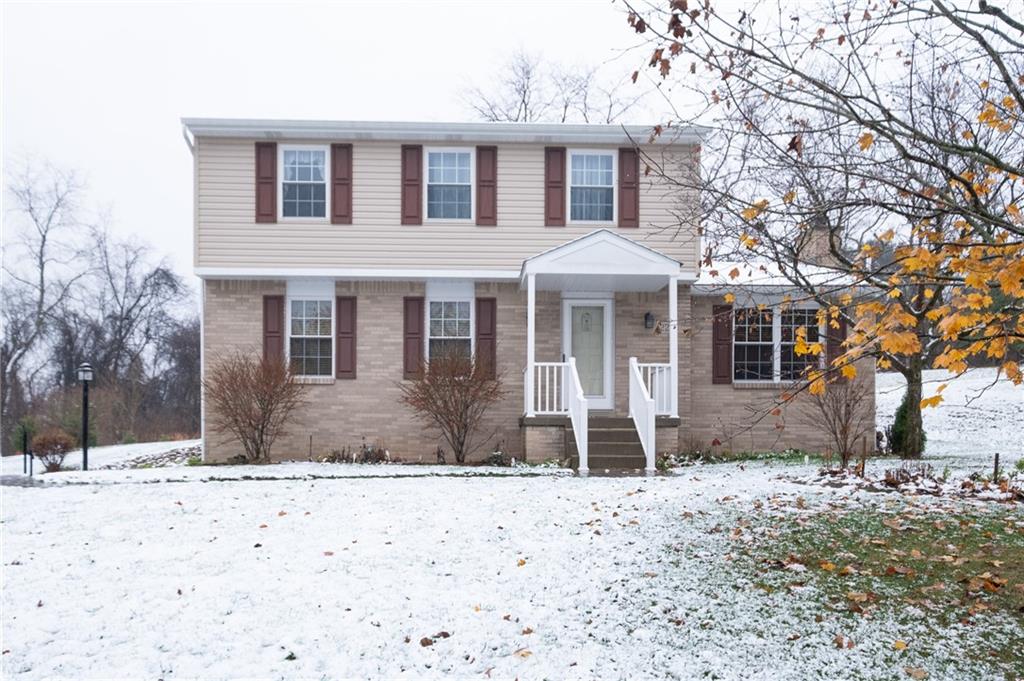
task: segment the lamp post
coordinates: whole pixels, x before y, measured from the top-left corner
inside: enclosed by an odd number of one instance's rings
[[[89,434],[88,419],[88,388],[89,384],[93,379],[94,374],[93,369],[89,363],[83,363],[78,367],[77,374],[78,378],[82,385],[83,392],[82,411],[82,471],[88,470],[88,438]]]

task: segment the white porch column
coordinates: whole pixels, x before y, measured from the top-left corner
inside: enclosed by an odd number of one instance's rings
[[[531,417],[535,415],[534,385],[535,371],[534,367],[535,359],[535,284],[536,274],[527,274],[527,356],[526,371],[524,383],[525,416]]]
[[[670,409],[672,418],[678,418],[678,395],[679,391],[678,350],[679,325],[678,300],[678,286],[679,280],[678,276],[670,276],[668,288],[668,317],[670,325],[669,330],[669,358],[671,379],[670,398]]]

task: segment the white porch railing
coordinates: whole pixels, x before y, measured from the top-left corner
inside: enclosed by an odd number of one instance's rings
[[[578,471],[585,474],[588,470],[588,402],[584,394],[576,366],[575,357],[570,357],[567,364],[565,392],[569,415],[577,445],[578,455]]]
[[[588,402],[584,394],[574,358],[570,357],[567,362],[540,362],[524,369],[524,377],[532,377],[532,395],[529,386],[524,380],[526,387],[526,415],[569,415],[577,446],[579,458],[578,470],[586,473],[588,469]]]
[[[633,421],[643,448],[646,462],[646,471],[655,471],[655,418],[656,414],[655,401],[650,395],[638,362],[634,356],[629,358],[629,414]]]
[[[569,364],[565,362],[538,362],[534,364],[533,383],[534,390],[533,401],[533,413],[542,415],[563,414],[568,413],[567,392],[566,388],[567,372]]]
[[[672,389],[673,385],[671,363],[638,363],[644,384],[647,388],[649,395],[654,399],[656,415],[672,415]]]

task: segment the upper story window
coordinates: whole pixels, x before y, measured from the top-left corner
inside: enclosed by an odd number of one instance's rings
[[[577,152],[570,152],[569,193],[569,217],[571,221],[588,222],[612,222],[614,218],[614,195],[615,189],[614,152]]]
[[[745,308],[734,310],[733,372],[735,381],[795,381],[804,377],[808,368],[819,366],[823,360],[820,354],[799,354],[795,352],[798,330],[803,328],[807,345],[818,343],[822,335],[816,308],[794,308],[780,311],[771,307]]]
[[[426,215],[427,219],[449,219],[468,220],[472,219],[473,155],[469,150],[431,150],[426,150],[427,182],[426,200],[427,206]]]
[[[327,147],[299,146],[281,146],[281,217],[286,218],[327,218]]]

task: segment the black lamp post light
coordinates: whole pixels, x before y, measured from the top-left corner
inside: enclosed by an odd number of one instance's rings
[[[94,374],[93,369],[89,363],[83,363],[78,367],[77,374],[78,379],[82,384],[83,393],[82,410],[82,471],[88,470],[88,437],[89,433],[88,422],[88,391],[89,383],[94,379]]]

